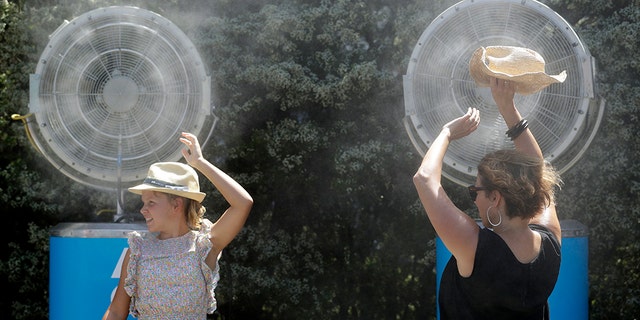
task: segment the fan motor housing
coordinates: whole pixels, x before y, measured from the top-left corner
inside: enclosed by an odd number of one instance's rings
[[[75,180],[99,188],[115,189],[138,182],[145,177],[149,166],[157,161],[176,161],[180,159],[182,144],[178,141],[181,131],[195,133],[204,144],[216,121],[210,107],[211,81],[204,64],[197,50],[186,34],[170,21],[154,12],[135,7],[114,6],[96,9],[64,23],[52,33],[37,65],[35,73],[30,75],[30,111],[36,118],[28,124],[35,142],[44,155],[56,168]]]
[[[513,148],[513,144],[505,134],[507,128],[494,102],[489,88],[477,87],[469,73],[469,61],[474,51],[480,47],[495,46],[514,46],[530,48],[540,53],[545,58],[547,74],[557,74],[565,70],[568,76],[564,83],[551,85],[542,91],[529,95],[516,95],[514,99],[519,111],[529,122],[529,127],[536,137],[545,157],[561,172],[566,171],[584,152],[596,132],[603,113],[604,103],[596,101],[594,85],[595,62],[570,25],[558,14],[542,3],[531,0],[492,0],[476,1],[466,0],[451,6],[434,19],[422,34],[412,53],[403,81],[405,104],[405,128],[415,148],[423,155],[437,136],[444,124],[464,114],[470,108],[478,108],[482,114],[479,128],[469,136],[452,142],[444,159],[443,176],[461,185],[474,184],[477,173],[477,165],[486,153],[500,149]]]

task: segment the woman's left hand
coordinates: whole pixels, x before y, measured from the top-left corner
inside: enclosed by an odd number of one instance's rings
[[[509,81],[496,78],[490,78],[490,85],[493,99],[501,112],[502,113],[505,108],[514,108],[514,97],[517,84]]]
[[[182,154],[185,159],[189,165],[194,166],[199,161],[203,159],[201,148],[196,136],[190,133],[184,132],[183,131],[182,136],[179,140],[188,147],[182,150]]]
[[[443,126],[443,131],[447,131],[450,142],[451,141],[462,138],[468,135],[477,129],[479,125],[480,121],[480,113],[478,109],[474,108],[469,108],[466,114],[462,116],[451,121]]]

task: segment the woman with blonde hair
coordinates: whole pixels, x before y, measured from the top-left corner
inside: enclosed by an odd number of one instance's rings
[[[218,260],[222,251],[241,230],[249,214],[253,201],[248,192],[238,183],[203,157],[197,137],[190,133],[182,133],[180,140],[188,148],[181,152],[189,165],[177,162],[161,162],[151,165],[146,179],[139,185],[128,189],[133,193],[140,194],[143,204],[140,211],[146,222],[149,233],[144,236],[134,231],[129,237],[129,247],[122,265],[121,276],[113,299],[102,320],[126,319],[129,313],[140,319],[204,319],[217,308],[214,291],[219,279],[219,269]],[[205,196],[200,190],[197,172],[194,168],[206,176],[230,205],[214,224],[204,218],[205,209],[201,203]]]

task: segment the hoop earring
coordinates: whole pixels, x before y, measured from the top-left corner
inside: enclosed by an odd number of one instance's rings
[[[494,227],[496,227],[500,225],[502,221],[502,218],[500,213],[498,211],[499,215],[499,219],[498,223],[493,223],[490,218],[490,209],[494,206],[490,206],[487,210],[487,212],[486,213],[488,222]]]

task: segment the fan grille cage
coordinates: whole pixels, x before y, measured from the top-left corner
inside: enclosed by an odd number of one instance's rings
[[[37,66],[36,74],[32,75],[30,108],[37,121],[34,138],[46,157],[62,171],[76,180],[99,187],[115,188],[117,182],[124,185],[138,181],[145,176],[149,165],[158,161],[174,161],[181,158],[179,136],[180,131],[190,131],[201,138],[202,130],[213,123],[210,112],[210,81],[198,52],[185,34],[168,20],[150,11],[132,7],[107,7],[86,13],[60,27],[52,34]]]
[[[589,87],[593,75],[584,73],[584,64],[591,61],[587,51],[566,21],[546,6],[536,1],[462,1],[441,13],[425,30],[414,49],[404,81],[406,121],[407,130],[417,150],[424,154],[445,123],[465,113],[469,107],[477,107],[481,113],[481,124],[476,132],[469,136],[453,142],[445,158],[444,175],[461,184],[474,183],[477,164],[486,153],[499,149],[512,148],[514,144],[504,135],[507,129],[493,101],[489,88],[478,88],[469,74],[468,64],[472,54],[479,46],[510,45],[530,48],[540,53],[545,58],[547,74],[557,74],[566,69],[568,76],[564,83],[550,86],[540,92],[530,95],[516,95],[515,102],[523,116],[529,120],[531,130],[536,136],[542,150],[551,162],[562,156],[584,130],[591,91]]]

